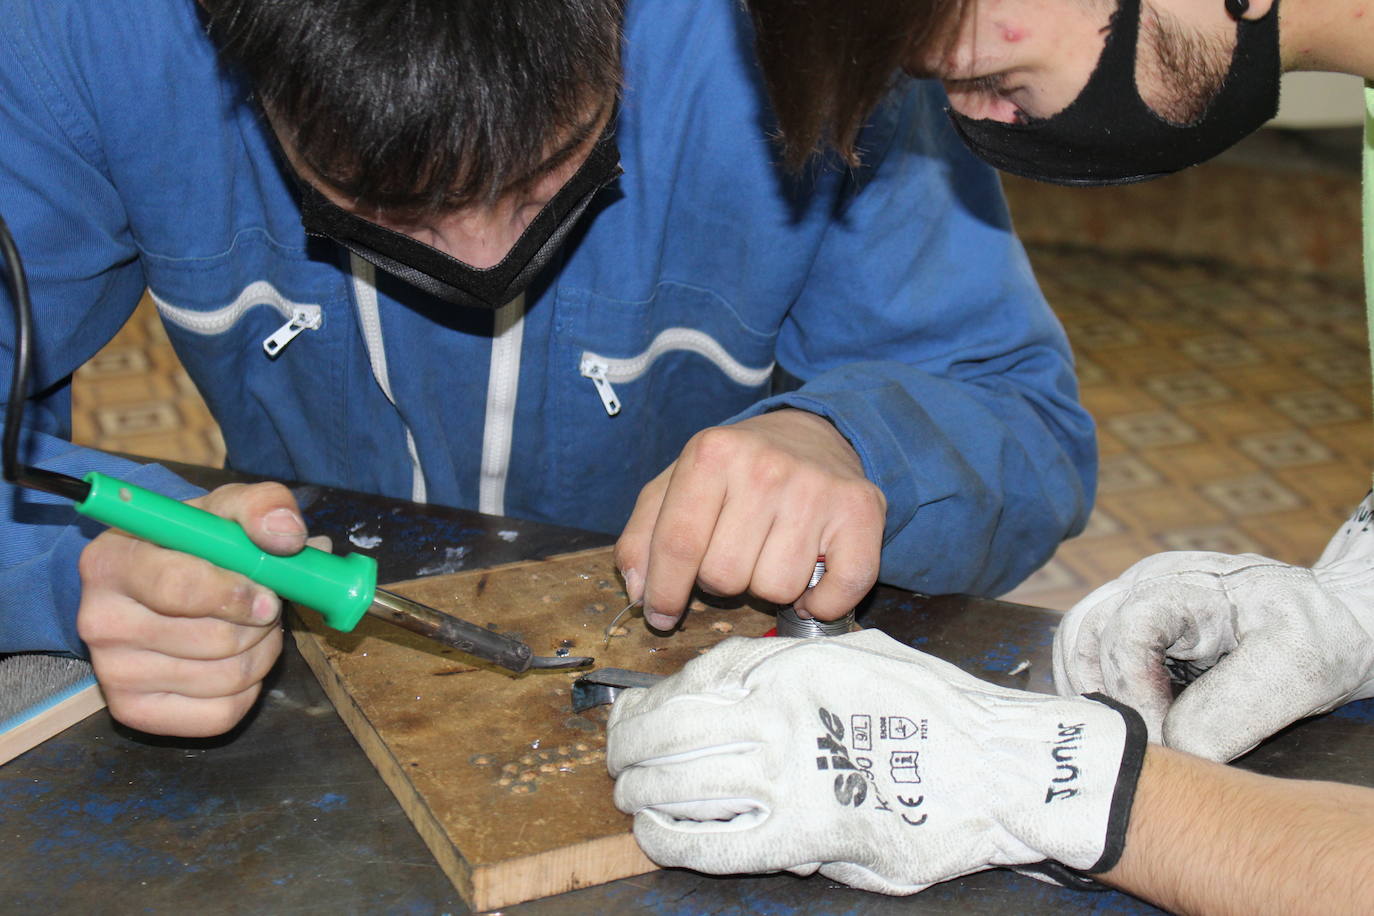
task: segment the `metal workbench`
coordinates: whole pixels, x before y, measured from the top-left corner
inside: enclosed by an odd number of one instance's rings
[[[288,640],[285,656],[268,680],[262,702],[239,728],[214,740],[159,739],[127,731],[101,712],[0,768],[0,911],[18,913],[469,913]],[[663,871],[504,909],[511,916],[602,913],[703,914],[997,914],[1156,913],[1155,908],[1122,894],[1069,891],[1000,870],[941,884],[911,898],[888,898],[846,888],[821,877],[712,878],[683,871]],[[607,536],[306,486],[297,490],[313,533],[330,534],[340,548],[359,527],[382,538],[376,552],[383,582],[412,578],[428,567],[475,568],[609,544]],[[881,587],[863,609],[862,621],[993,682],[1050,692],[1049,651],[1057,615],[1024,606],[966,597],[930,598]],[[1374,701],[1364,701],[1291,728],[1247,757],[1241,765],[1264,773],[1374,785]],[[219,473],[179,467],[187,476],[212,486]]]

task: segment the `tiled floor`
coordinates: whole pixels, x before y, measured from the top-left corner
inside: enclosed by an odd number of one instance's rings
[[[1228,158],[1152,184],[1101,190],[1060,189],[1007,179],[1008,196],[1047,296],[1062,317],[1078,355],[1084,401],[1099,420],[1102,465],[1097,508],[1085,533],[1061,546],[1053,561],[1008,597],[1061,610],[1144,555],[1167,549],[1254,551],[1301,563],[1313,562],[1327,538],[1368,488],[1374,453],[1370,416],[1370,372],[1360,275],[1359,194],[1352,137],[1301,137],[1264,135]],[[74,395],[76,439],[103,448],[206,464],[220,464],[224,451],[216,426],[176,361],[153,310],[145,304],[115,341],[77,375]]]
[[[118,335],[75,375],[73,386],[73,440],[107,450],[210,466],[223,465],[225,451],[218,427],[178,360],[151,301],[145,296],[135,313]]]
[[[1249,269],[1218,263],[1198,264],[1147,256],[1037,247],[1033,254],[1045,291],[1062,315],[1076,348],[1083,400],[1098,420],[1101,464],[1097,509],[1085,534],[1063,545],[1052,562],[1011,596],[1020,600],[1061,609],[1145,555],[1172,548],[1264,553],[1294,562],[1311,563],[1335,528],[1368,488],[1371,463],[1370,380],[1361,289],[1358,280]]]

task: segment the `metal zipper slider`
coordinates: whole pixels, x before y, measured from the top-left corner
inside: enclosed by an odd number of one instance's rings
[[[581,361],[580,368],[580,374],[592,380],[599,396],[608,415],[613,417],[620,412],[621,405],[607,377],[608,364],[588,356],[584,356]]]
[[[322,309],[318,306],[296,306],[293,310],[290,320],[262,342],[263,348],[269,358],[275,358],[283,348],[305,330],[319,328],[322,323]]]

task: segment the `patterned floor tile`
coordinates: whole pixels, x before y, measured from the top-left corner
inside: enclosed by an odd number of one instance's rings
[[[1090,549],[1071,549],[1080,542],[1068,541],[1056,554],[1055,559],[1065,563],[1085,584],[1081,593],[1086,594],[1093,589],[1112,580],[1140,560],[1159,551],[1158,545],[1148,538],[1130,533],[1118,535],[1093,541]]]
[[[1221,479],[1259,470],[1259,465],[1239,451],[1214,441],[1205,441],[1188,445],[1159,450],[1145,456],[1151,465],[1172,485],[1181,490],[1190,490],[1193,484]]]
[[[79,372],[82,377],[92,382],[115,377],[144,374],[150,370],[149,353],[141,346],[117,346],[112,344],[92,358]]]
[[[1141,450],[1192,443],[1200,439],[1197,429],[1171,412],[1151,412],[1118,416],[1107,419],[1103,424],[1128,446],[1136,450]]]
[[[1207,431],[1211,436],[1226,439],[1247,434],[1256,434],[1285,428],[1292,424],[1283,415],[1265,405],[1250,401],[1236,400],[1234,401],[1180,406],[1177,410],[1178,414],[1196,427]]]
[[[1085,528],[1076,538],[1081,539],[1090,539],[1119,533],[1125,530],[1126,526],[1115,518],[1104,506],[1098,505],[1091,514]]]
[[[1229,514],[1226,507],[1184,487],[1167,486],[1104,495],[1104,502],[1116,516],[1126,521],[1128,532],[1145,540],[1150,540],[1161,532],[1181,528],[1224,523]]]
[[[1329,386],[1339,386],[1355,384],[1369,384],[1370,376],[1367,356],[1355,350],[1328,350],[1312,353],[1297,361],[1298,366],[1322,383]]]
[[[1101,460],[1099,468],[1098,489],[1100,494],[1142,490],[1157,487],[1162,481],[1161,475],[1148,463],[1135,454],[1126,453]]]
[[[1240,437],[1234,442],[1237,448],[1260,464],[1270,468],[1311,466],[1331,462],[1335,457],[1334,453],[1322,443],[1304,432],[1292,430],[1281,432]]]
[[[1264,355],[1258,348],[1243,340],[1228,334],[1210,334],[1190,338],[1180,342],[1179,346],[1182,352],[1192,359],[1196,364],[1204,369],[1219,369],[1231,367],[1255,365],[1263,361]]]
[[[1296,367],[1267,362],[1259,365],[1218,367],[1212,371],[1218,380],[1232,388],[1241,395],[1257,399],[1268,399],[1272,404],[1276,398],[1291,396],[1294,392],[1311,387],[1314,381],[1307,373]]]
[[[1074,340],[1089,350],[1100,352],[1125,349],[1140,344],[1144,336],[1134,327],[1125,321],[1105,315],[1097,319],[1084,322],[1075,328]]]
[[[1271,405],[1294,421],[1304,426],[1322,425],[1346,421],[1361,416],[1361,408],[1330,389],[1314,389],[1308,391],[1279,393],[1270,399]]]
[[[121,438],[152,433],[162,433],[174,431],[181,427],[181,420],[173,403],[159,401],[96,408],[95,416],[102,436]]]
[[[1182,528],[1158,534],[1158,541],[1161,549],[1171,551],[1211,551],[1229,554],[1254,553],[1262,551],[1261,544],[1230,525],[1217,525],[1191,528]]]
[[[1306,506],[1298,510],[1240,520],[1236,527],[1262,546],[1256,552],[1280,561],[1306,566],[1315,562],[1328,541],[1346,516],[1342,513],[1314,511],[1312,507]]]
[[[1145,412],[1157,409],[1160,405],[1148,392],[1140,388],[1114,382],[1083,389],[1080,394],[1082,402],[1099,421],[1115,416]]]
[[[1367,490],[1370,477],[1368,469],[1349,463],[1329,463],[1321,466],[1276,469],[1272,474],[1281,484],[1299,495],[1317,512],[1325,510],[1333,512],[1331,517],[1336,520],[1343,519]]]
[[[1303,500],[1299,495],[1269,475],[1263,473],[1204,483],[1199,486],[1199,491],[1207,498],[1232,516],[1260,515],[1287,511],[1303,505]]]
[[[1110,371],[1113,377],[1125,383],[1138,384],[1143,380],[1163,373],[1176,372],[1187,372],[1194,369],[1194,363],[1174,346],[1166,343],[1143,344],[1110,351]]]
[[[1080,386],[1084,388],[1109,382],[1111,377],[1100,364],[1081,355],[1076,355],[1075,362],[1076,372]]]
[[[1162,402],[1173,405],[1202,403],[1226,401],[1234,397],[1234,391],[1207,373],[1199,371],[1157,375],[1142,380],[1141,384],[1144,389]]]

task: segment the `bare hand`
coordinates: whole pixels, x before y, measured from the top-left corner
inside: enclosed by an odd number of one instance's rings
[[[750,594],[777,604],[794,603],[820,620],[832,620],[849,611],[872,587],[877,580],[886,508],[885,496],[864,474],[862,463],[850,444],[825,418],[801,410],[783,409],[696,433],[677,460],[644,488],[616,547],[616,560],[632,600],[643,596],[646,622],[659,629],[672,629],[683,614],[694,584],[715,595]],[[814,589],[806,591],[818,555],[826,556],[826,575]]]
[[[261,682],[281,652],[280,599],[271,591],[238,574],[217,567],[204,560],[109,530],[94,539],[82,552],[79,567],[83,588],[77,623],[112,715],[126,725],[147,732],[188,737],[204,737],[224,733],[237,723],[257,699]],[[281,556],[297,553],[306,543],[306,529],[291,492],[279,484],[227,485],[189,503],[240,523],[256,545]]]

